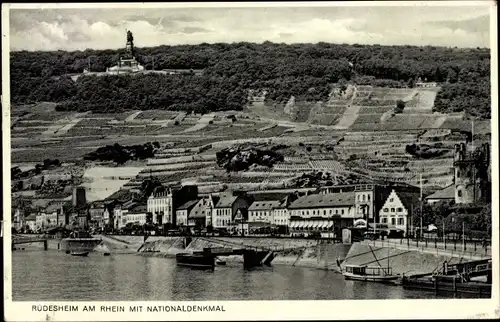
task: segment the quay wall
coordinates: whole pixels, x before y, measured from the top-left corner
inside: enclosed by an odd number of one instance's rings
[[[289,238],[268,238],[202,237],[193,237],[189,245],[185,246],[185,238],[181,237],[160,237],[150,236],[137,253],[142,256],[163,257],[174,257],[177,253],[186,252],[201,251],[205,248],[216,247],[220,247],[236,249],[243,248],[271,248],[275,253],[275,257],[272,262],[273,265],[282,265],[314,268],[321,269],[339,271],[337,264],[337,258],[341,261],[346,257],[351,245],[321,243],[315,240],[302,240]],[[242,262],[243,260],[242,256],[228,256],[223,258],[227,261]]]
[[[361,265],[391,267],[394,274],[400,274],[411,275],[428,273],[432,273],[441,269],[445,261],[451,264],[472,260],[465,257],[443,253],[439,254],[428,253],[414,250],[399,249],[394,247],[375,246],[365,243],[354,243],[350,248],[345,259],[341,265],[343,269],[346,264],[353,265]]]

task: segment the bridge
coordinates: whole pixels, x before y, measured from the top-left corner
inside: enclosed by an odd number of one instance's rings
[[[46,237],[35,236],[31,237],[23,237],[14,235],[12,239],[12,247],[14,251],[15,247],[15,245],[25,244],[38,243],[43,243],[44,245],[44,250],[48,250],[48,238]]]

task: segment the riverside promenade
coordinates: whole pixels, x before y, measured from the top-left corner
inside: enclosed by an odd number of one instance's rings
[[[373,247],[388,247],[408,251],[413,251],[440,256],[454,257],[458,257],[466,259],[477,260],[491,258],[491,245],[483,245],[479,242],[467,242],[463,243],[458,241],[454,242],[445,242],[436,240],[418,241],[407,239],[388,239],[384,240],[366,240],[361,242],[362,244],[369,245]]]

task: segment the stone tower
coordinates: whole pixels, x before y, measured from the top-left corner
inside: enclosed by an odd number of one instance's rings
[[[474,149],[469,147],[464,143],[455,145],[454,164],[455,202],[463,204],[471,203],[481,201],[487,201],[491,196],[491,181],[489,175],[490,154],[489,145],[486,143]]]

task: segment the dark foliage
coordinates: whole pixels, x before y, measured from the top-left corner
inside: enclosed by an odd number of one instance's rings
[[[84,160],[99,161],[112,161],[118,164],[123,164],[130,160],[142,160],[153,157],[155,152],[155,146],[149,142],[143,145],[122,146],[116,142],[114,145],[109,145],[99,148],[95,151],[91,152],[84,156]],[[157,143],[156,146],[160,146]]]
[[[226,148],[216,153],[217,162],[218,166],[225,168],[228,172],[232,171],[236,172],[246,170],[254,164],[271,167],[277,162],[284,162],[284,156],[272,150],[262,150],[251,147],[247,147],[245,148]]]
[[[36,175],[40,174],[43,170],[47,170],[53,168],[61,166],[62,163],[57,159],[45,159],[42,164],[36,164],[34,169],[31,169],[26,171],[22,171],[18,166],[14,167],[11,168],[11,180],[26,178]]]
[[[152,75],[99,77],[84,77],[75,83],[66,75],[83,72],[90,58],[92,71],[103,71],[116,64],[123,50],[90,50],[70,52],[32,52],[24,51],[11,53],[11,96],[14,103],[46,101],[61,102],[60,110],[69,110],[113,112],[125,109],[162,109],[196,111],[202,113],[206,111],[240,109],[245,103],[247,90],[267,88],[268,94],[266,98],[278,102],[285,102],[294,94],[297,100],[313,101],[326,100],[332,83],[344,84],[348,82],[389,87],[413,87],[416,79],[445,84],[436,101],[436,111],[465,111],[475,117],[490,117],[490,51],[486,49],[463,49],[439,47],[344,45],[323,43],[286,45],[267,42],[257,44],[241,42],[230,44],[206,44],[136,48],[137,60],[150,70],[154,59],[155,70],[168,69],[204,69],[203,76],[195,76],[188,71],[185,75],[169,76]]]
[[[438,157],[443,155],[450,150],[446,149],[435,147],[425,144],[413,144],[411,145],[406,145],[406,153],[410,154],[415,157],[417,158],[426,159]]]

